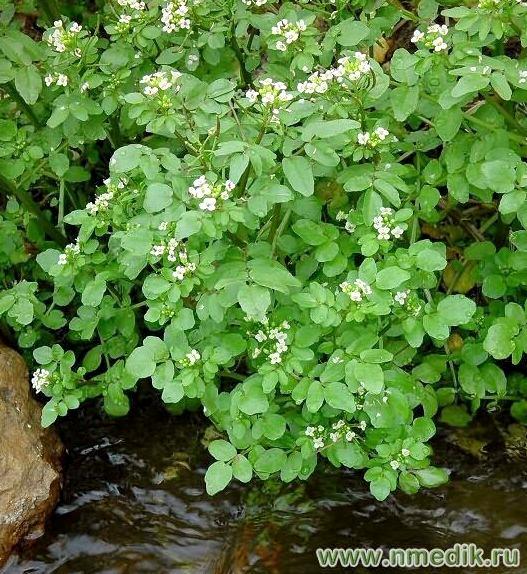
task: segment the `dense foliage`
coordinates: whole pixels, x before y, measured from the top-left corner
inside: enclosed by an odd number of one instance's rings
[[[0,316],[4,333],[34,356],[33,386],[49,399],[42,413],[46,427],[89,398],[102,397],[105,410],[116,417],[128,413],[130,395],[142,379],[149,380],[174,412],[201,407],[218,431],[209,448],[215,460],[206,475],[207,490],[215,494],[231,481],[278,475],[285,481],[308,478],[322,457],[335,465],[364,470],[373,495],[382,500],[398,487],[409,493],[444,482],[447,473],[430,465],[434,420],[466,426],[478,410],[508,408],[516,419],[527,422],[527,381],[518,369],[527,345],[526,287],[527,283],[527,56],[527,3],[515,0],[481,0],[460,6],[428,0],[402,5],[396,0],[324,0],[285,2],[266,0],[109,0],[105,2],[1,1],[0,5],[0,184],[3,210],[0,214]]]

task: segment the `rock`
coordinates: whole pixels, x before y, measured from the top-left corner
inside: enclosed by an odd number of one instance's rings
[[[42,533],[45,521],[58,501],[61,485],[61,459],[63,452],[62,443],[54,430],[42,428],[40,423],[41,407],[31,394],[26,365],[20,355],[0,343],[0,565],[5,561],[14,547],[25,540],[35,537]]]

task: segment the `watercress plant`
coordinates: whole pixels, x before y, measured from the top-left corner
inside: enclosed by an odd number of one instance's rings
[[[436,420],[464,427],[479,410],[509,407],[513,417],[527,423],[527,383],[518,366],[527,350],[525,290],[527,283],[527,117],[527,4],[519,0],[485,0],[467,6],[429,0],[402,5],[396,1],[112,0],[96,2],[90,11],[49,0],[37,3],[0,1],[0,187],[4,198],[0,215],[1,321],[6,336],[15,336],[20,348],[33,351],[33,388],[48,399],[42,413],[45,427],[90,398],[100,397],[109,415],[124,416],[141,380],[152,384],[173,412],[201,408],[218,433],[208,447],[214,460],[204,479],[211,495],[237,480],[278,476],[285,482],[308,478],[321,461],[362,471],[374,496],[382,500],[398,487],[409,493],[444,483],[448,472],[430,465]]]

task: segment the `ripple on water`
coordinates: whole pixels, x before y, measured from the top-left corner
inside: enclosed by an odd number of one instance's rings
[[[527,479],[523,465],[494,460],[478,461],[442,446],[436,460],[452,468],[452,481],[442,489],[426,491],[414,498],[400,493],[384,502],[375,501],[355,473],[328,469],[314,476],[307,484],[235,486],[213,499],[204,494],[203,476],[209,459],[200,441],[203,423],[194,417],[174,418],[148,402],[127,419],[102,419],[87,410],[63,423],[62,434],[70,444],[63,500],[49,524],[46,534],[3,569],[5,574],[52,573],[186,573],[220,574],[267,573],[272,574],[321,573],[314,556],[315,547],[448,547],[457,542],[473,542],[487,549],[497,545],[521,547],[527,555],[527,514],[525,510]],[[453,571],[435,569],[440,574]]]

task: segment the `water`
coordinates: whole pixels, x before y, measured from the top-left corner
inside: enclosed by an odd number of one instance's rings
[[[357,475],[325,468],[306,484],[284,485],[256,483],[251,487],[237,485],[211,499],[204,491],[203,475],[210,458],[201,443],[205,426],[198,416],[173,417],[149,401],[136,406],[133,415],[123,419],[101,418],[89,409],[64,422],[60,430],[67,439],[68,457],[63,499],[51,520],[46,534],[4,567],[3,574],[40,573],[123,573],[305,574],[342,571],[319,568],[314,552],[316,547],[448,547],[457,542],[473,542],[488,550],[496,546],[521,548],[525,557],[521,569],[494,569],[500,574],[527,572],[527,472],[524,463],[507,461],[498,448],[480,461],[441,441],[437,460],[452,470],[452,480],[447,486],[411,497],[399,493],[382,503],[374,501]],[[435,572],[487,572],[483,569],[434,569]],[[381,572],[405,572],[385,569]],[[368,572],[357,568],[356,573]]]

